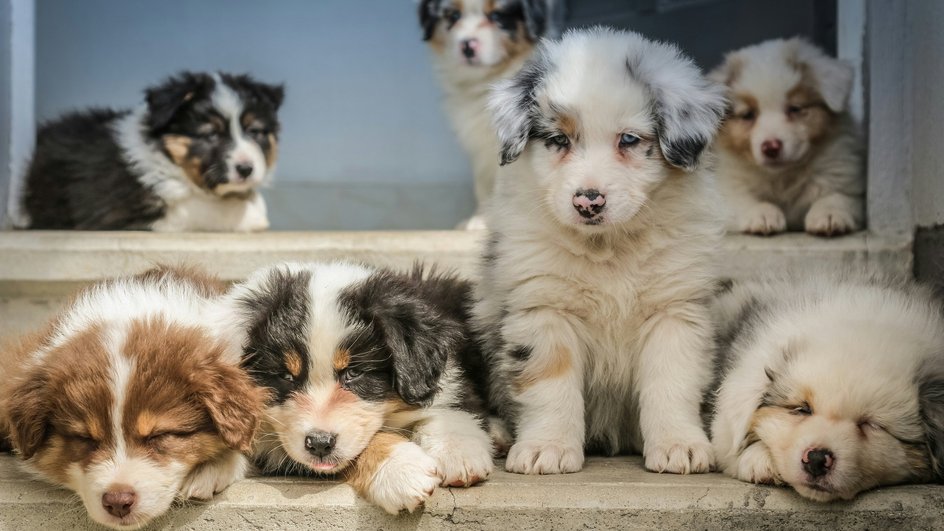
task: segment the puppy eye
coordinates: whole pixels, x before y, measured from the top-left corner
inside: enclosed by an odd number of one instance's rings
[[[99,443],[96,439],[86,434],[73,434],[66,434],[65,437],[74,441],[94,447],[98,447]]]
[[[486,16],[490,21],[494,23],[502,29],[509,29],[514,25],[514,21],[511,16],[505,13],[498,11],[493,11]]]
[[[870,430],[874,431],[883,430],[884,428],[872,421],[867,419],[862,419],[858,424],[858,428],[862,431]]]
[[[756,117],[756,113],[752,110],[748,110],[739,114],[737,117],[742,120],[747,121],[753,121]]]
[[[787,106],[786,112],[788,116],[801,116],[804,112],[804,108],[799,106],[793,105]]]
[[[256,136],[264,136],[267,134],[267,130],[264,127],[254,126],[247,129],[246,131],[249,135]]]
[[[570,139],[565,135],[561,134],[557,134],[548,138],[546,143],[548,147],[553,146],[562,149],[567,149],[570,145]]]
[[[355,380],[360,376],[361,376],[362,372],[356,369],[346,369],[341,375],[341,380],[343,384],[349,383]]]
[[[443,18],[448,21],[450,29],[461,17],[461,11],[451,8],[449,8],[443,12]]]
[[[812,415],[812,410],[809,404],[805,403],[800,406],[793,408],[792,411],[794,414],[806,416]]]
[[[295,381],[295,377],[290,373],[284,373],[281,378],[287,382],[292,383],[296,382]]]
[[[620,138],[619,144],[620,148],[626,148],[631,147],[639,143],[641,139],[637,136],[629,133],[623,133]]]

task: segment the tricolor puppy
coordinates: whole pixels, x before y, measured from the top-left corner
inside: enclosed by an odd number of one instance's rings
[[[488,91],[491,84],[514,74],[531,54],[535,43],[547,30],[549,9],[555,0],[421,0],[419,4],[419,19],[424,39],[429,44],[444,91],[444,107],[461,144],[471,160],[478,211],[476,216],[464,223],[466,229],[482,228],[484,221],[481,210],[493,192],[499,147],[487,110]]]
[[[266,472],[317,474],[347,473],[357,491],[389,512],[415,508],[425,500],[437,485],[466,486],[485,480],[493,469],[491,440],[483,427],[485,408],[482,398],[486,377],[478,347],[468,331],[469,284],[448,276],[416,270],[408,274],[345,263],[282,264],[256,272],[229,294],[223,321],[240,323],[244,339],[243,364],[259,384],[271,390],[271,399],[255,453],[256,463]],[[406,434],[412,441],[384,431]]]
[[[719,323],[719,363],[723,376],[715,401],[712,437],[720,470],[746,482],[788,484],[804,497],[819,501],[854,498],[860,492],[879,486],[910,482],[941,481],[944,477],[944,316],[941,302],[911,283],[847,274],[740,284],[718,298],[716,312]]]
[[[846,109],[854,73],[849,65],[832,58],[801,38],[773,40],[732,52],[711,76],[728,86],[731,106],[717,142],[719,183],[731,210],[728,226],[733,231],[767,235],[790,230],[801,230],[821,236],[833,236],[860,229],[863,225],[865,180],[862,167],[860,139]]]
[[[23,203],[28,228],[45,229],[189,231],[258,231],[268,228],[267,208],[257,188],[271,180],[277,155],[278,109],[283,99],[283,87],[260,83],[245,75],[213,74],[184,72],[146,90],[146,104],[132,111],[93,109],[72,113],[44,125],[38,133],[37,144],[25,180]]]
[[[226,359],[227,346],[200,322],[208,300],[223,292],[218,282],[194,271],[160,268],[135,277],[114,279],[84,290],[44,330],[23,340],[17,349],[3,349],[0,367],[0,438],[9,438],[30,473],[76,492],[93,521],[115,529],[139,528],[164,513],[175,499],[207,499],[242,477],[249,463],[241,452],[248,451],[263,407],[263,393],[238,366],[239,359]]]
[[[721,235],[711,176],[703,167],[702,152],[711,141],[725,109],[721,88],[706,80],[692,62],[672,46],[649,41],[637,34],[597,28],[566,33],[561,41],[544,41],[519,74],[497,86],[491,101],[501,142],[502,165],[488,222],[491,232],[474,313],[493,375],[490,396],[511,420],[518,439],[508,454],[506,469],[521,473],[560,473],[581,470],[585,449],[606,454],[642,451],[647,469],[679,473],[707,472],[712,463],[711,449],[699,417],[700,399],[711,378],[711,325],[704,302],[712,291],[711,259]]]

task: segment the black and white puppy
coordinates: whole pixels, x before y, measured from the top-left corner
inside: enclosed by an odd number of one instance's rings
[[[649,470],[682,473],[708,471],[712,463],[711,448],[699,417],[700,397],[711,381],[711,325],[705,302],[713,290],[712,259],[721,235],[721,224],[711,173],[705,169],[701,155],[715,133],[725,109],[721,87],[708,81],[676,47],[649,41],[637,34],[599,28],[567,32],[561,41],[544,41],[518,75],[498,85],[492,98],[503,163],[487,220],[491,235],[473,315],[486,340],[494,397],[518,436],[507,457],[506,469],[521,473],[560,473],[581,470],[586,449],[603,453],[642,452]]]
[[[283,87],[261,83],[245,75],[216,74],[184,72],[146,90],[146,104],[135,110],[92,109],[68,114],[41,127],[27,176],[22,200],[28,228],[43,229],[194,231],[257,231],[269,228],[265,202],[256,189],[271,179],[276,161],[279,126],[277,111],[283,100]]]
[[[557,5],[557,0],[422,0],[419,4],[419,19],[424,39],[429,45],[444,92],[444,107],[461,144],[471,160],[478,209],[474,218],[465,222],[464,228],[483,228],[482,208],[492,195],[497,167],[496,161],[499,148],[487,109],[488,90],[492,83],[515,74],[532,52],[536,41],[547,32],[552,23],[550,12]]]
[[[256,463],[266,472],[334,474],[353,468],[351,484],[363,495],[390,512],[415,508],[438,486],[467,486],[486,479],[493,469],[491,441],[484,427],[486,409],[482,397],[487,381],[478,344],[472,339],[467,322],[472,286],[453,277],[416,269],[410,274],[340,262],[336,263],[283,264],[256,272],[227,296],[225,315],[239,323],[244,365],[257,382],[272,392],[262,433],[254,449]],[[408,434],[409,440],[391,441],[377,436],[389,430]]]

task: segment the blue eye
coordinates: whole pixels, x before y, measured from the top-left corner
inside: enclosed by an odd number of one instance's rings
[[[566,148],[570,146],[570,142],[569,138],[565,135],[561,134],[557,134],[548,138],[546,144],[550,147],[551,145],[555,146],[559,148]]]
[[[639,143],[640,139],[639,137],[629,133],[623,133],[620,138],[619,144],[621,148],[631,147]]]

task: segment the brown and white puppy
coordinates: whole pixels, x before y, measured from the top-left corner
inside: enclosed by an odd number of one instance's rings
[[[472,286],[453,277],[421,271],[403,273],[340,262],[336,263],[282,264],[258,271],[232,289],[221,306],[219,323],[236,323],[241,337],[243,364],[258,383],[271,391],[267,413],[254,454],[257,465],[266,472],[324,475],[347,474],[359,493],[388,511],[413,510],[426,499],[437,485],[467,486],[486,479],[493,468],[491,442],[484,427],[486,409],[482,399],[487,373],[468,327],[468,309]],[[406,437],[383,433],[391,430]]]
[[[84,290],[40,332],[22,340],[17,348],[3,350],[0,368],[0,438],[9,439],[26,469],[41,478],[76,492],[93,521],[115,529],[139,528],[164,513],[175,499],[208,499],[244,475],[248,462],[241,452],[248,451],[262,410],[263,394],[234,360],[225,358],[226,346],[201,322],[207,300],[221,293],[222,285],[196,271],[159,268],[138,276],[110,280]]]
[[[738,284],[718,298],[714,313],[719,323],[719,365],[723,376],[715,400],[712,438],[720,469],[730,476],[749,482],[787,484],[804,497],[819,501],[854,498],[860,492],[883,485],[944,480],[944,316],[941,303],[926,290],[908,282],[891,281],[877,276],[825,275]]]
[[[474,217],[462,224],[467,229],[483,229],[482,208],[493,193],[499,148],[487,109],[488,90],[491,84],[514,74],[531,54],[536,41],[547,32],[552,21],[549,12],[556,4],[556,0],[422,0],[419,4],[419,18],[424,40],[428,42],[444,92],[444,107],[461,144],[471,160],[478,208]]]
[[[718,179],[730,210],[728,228],[733,231],[767,235],[790,230],[801,230],[821,236],[834,236],[861,229],[864,221],[864,180],[860,139],[846,108],[854,73],[849,65],[825,55],[822,51],[800,38],[771,40],[730,53],[722,64],[711,75],[729,88],[730,109],[716,143],[718,155]]]

